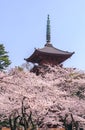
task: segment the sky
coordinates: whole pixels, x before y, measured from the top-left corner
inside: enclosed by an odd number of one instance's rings
[[[67,67],[72,67],[77,68],[83,70],[85,70],[85,62],[84,58],[85,54],[85,0],[0,0],[0,43],[4,44],[5,48],[9,53],[8,54],[11,61],[12,62],[11,67],[20,66],[24,63],[25,63],[24,58],[28,57],[34,52],[34,48],[43,48],[46,43],[46,31],[47,17],[48,13],[50,15],[51,33],[51,42],[53,45],[55,47],[62,50],[71,52],[75,51],[75,54],[70,58],[64,62],[64,66]]]

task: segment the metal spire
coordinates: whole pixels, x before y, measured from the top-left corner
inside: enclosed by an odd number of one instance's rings
[[[51,39],[50,32],[50,23],[49,14],[47,17],[47,27],[46,34],[46,38],[47,44],[49,41],[49,44]]]

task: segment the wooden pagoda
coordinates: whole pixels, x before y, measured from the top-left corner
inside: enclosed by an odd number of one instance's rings
[[[50,27],[50,23],[49,14],[47,18],[47,22],[46,37],[46,43],[43,48],[39,49],[35,49],[34,53],[29,57],[25,59],[27,62],[38,63],[39,65],[48,64],[52,65],[56,65],[60,64],[69,58],[74,54],[74,52],[70,52],[61,50],[54,47],[51,43]]]

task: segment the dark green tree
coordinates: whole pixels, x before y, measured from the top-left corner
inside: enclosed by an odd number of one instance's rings
[[[5,67],[8,67],[11,63],[11,61],[9,59],[8,53],[9,52],[5,51],[5,48],[3,44],[0,44],[0,70],[3,70],[7,68]]]

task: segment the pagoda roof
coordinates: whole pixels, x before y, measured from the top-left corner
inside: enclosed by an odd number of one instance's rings
[[[44,46],[44,47],[40,49],[36,49],[38,52],[43,53],[49,54],[53,55],[51,54],[60,55],[70,55],[74,54],[74,52],[70,52],[61,50],[54,47],[53,46],[52,44],[48,43]]]
[[[32,62],[35,63],[33,62],[37,63],[39,55],[40,56],[44,56],[42,55],[46,56],[50,57],[48,56],[54,57],[54,55],[56,60],[58,56],[59,57],[62,57],[60,58],[59,59],[59,63],[61,63],[72,56],[74,53],[75,52],[70,52],[61,50],[54,47],[52,46],[54,45],[50,44],[47,43],[43,48],[39,49],[35,49],[34,53],[29,57],[30,58],[24,59],[28,62]]]

